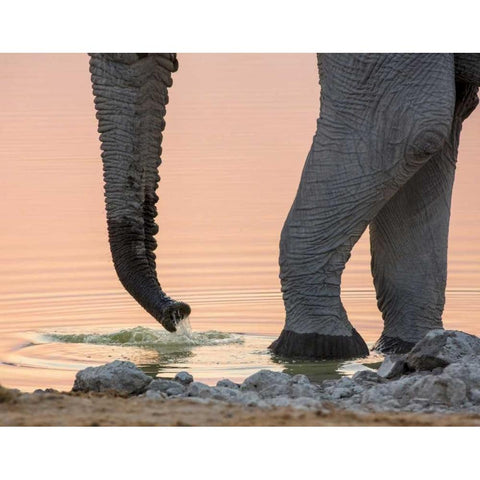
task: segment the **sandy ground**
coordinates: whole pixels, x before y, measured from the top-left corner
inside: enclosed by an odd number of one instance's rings
[[[39,395],[21,395],[2,389],[0,393],[0,425],[5,426],[201,426],[431,426],[467,426],[480,425],[480,415],[436,415],[400,413],[380,414],[359,414],[330,409],[306,412],[289,408],[274,408],[267,410],[254,407],[247,407],[218,403],[202,404],[186,399],[155,400],[135,397],[127,398],[102,394],[46,393]]]

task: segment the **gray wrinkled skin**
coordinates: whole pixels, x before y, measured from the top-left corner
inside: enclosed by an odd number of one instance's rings
[[[406,351],[431,329],[441,328],[446,276],[447,244],[451,193],[461,124],[477,104],[477,82],[473,85],[457,82],[453,54],[320,54],[318,58],[321,89],[321,108],[314,140],[304,168],[298,192],[283,229],[280,246],[280,274],[286,313],[285,331],[350,336],[352,329],[340,299],[341,275],[353,247],[369,224],[371,234],[372,268],[379,307],[386,326],[377,347],[381,351]],[[466,68],[461,58],[458,67]],[[478,55],[471,62],[479,62]]]
[[[165,126],[164,118],[168,101],[167,88],[172,85],[171,75],[178,67],[175,55],[171,54],[91,54],[90,68],[101,143],[109,240],[113,262],[118,276],[124,287],[147,311],[169,331],[176,331],[176,323],[190,314],[190,307],[186,304],[172,300],[163,292],[157,277],[154,251],[157,245],[155,238],[158,228],[155,222],[157,197],[156,192],[159,180],[158,169],[160,163],[162,132]]]
[[[340,298],[341,276],[353,247],[369,225],[370,231],[373,275],[378,305],[384,321],[384,330],[375,347],[381,352],[405,353],[429,331],[441,328],[445,296],[449,218],[456,160],[462,123],[478,104],[477,91],[480,84],[480,54],[430,54],[318,54],[318,63],[321,88],[320,113],[312,146],[308,154],[296,196],[282,230],[280,242],[280,276],[286,316],[283,332],[270,348],[279,355],[324,358],[349,358],[368,355],[367,346],[351,325]],[[174,54],[129,54],[93,54],[91,60],[92,79],[102,144],[109,239],[115,268],[122,283],[135,299],[168,330],[174,331],[179,320],[190,314],[190,306],[167,297],[157,280],[155,257],[156,212],[158,173],[167,94],[177,62]]]

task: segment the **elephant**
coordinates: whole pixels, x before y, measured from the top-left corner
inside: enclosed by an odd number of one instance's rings
[[[320,113],[312,145],[306,160],[298,189],[280,236],[280,280],[286,315],[284,327],[279,336],[269,347],[273,353],[283,357],[323,359],[349,359],[367,356],[370,352],[365,342],[349,321],[341,300],[341,277],[354,245],[366,229],[370,228],[371,268],[378,306],[384,322],[383,332],[373,348],[382,353],[406,353],[431,330],[441,328],[446,286],[448,233],[453,182],[462,123],[478,105],[477,91],[480,84],[480,54],[417,53],[401,54],[317,54],[320,85]],[[90,67],[103,159],[108,232],[114,266],[124,288],[158,321],[169,331],[175,331],[177,323],[190,314],[190,305],[170,298],[164,293],[157,278],[155,250],[157,186],[168,92],[179,63],[175,54],[90,53]]]

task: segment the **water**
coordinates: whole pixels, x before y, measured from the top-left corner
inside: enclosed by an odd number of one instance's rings
[[[0,384],[27,390],[50,387],[70,390],[76,370],[120,358],[132,360],[151,375],[173,376],[180,369],[190,370],[198,379],[211,384],[224,377],[239,381],[260,368],[309,374],[314,380],[354,372],[362,363],[310,362],[285,362],[272,356],[267,348],[282,329],[284,315],[278,281],[278,240],[282,225],[293,198],[316,125],[319,91],[314,54],[293,55],[181,55],[168,106],[159,197],[158,269],[161,281],[168,294],[192,305],[191,330],[186,325],[180,335],[169,335],[135,303],[118,282],[111,263],[106,234],[100,153],[86,55],[34,55],[0,55],[0,153],[2,168],[0,179],[2,229],[0,236]],[[480,199],[477,193],[480,111],[475,111],[464,126],[454,193],[449,253],[449,271],[445,325],[479,334],[480,278]],[[369,270],[368,233],[357,243],[343,278],[343,299],[352,322],[369,344],[377,340],[382,327]],[[379,362],[378,356],[367,361]]]
[[[71,328],[59,329],[54,332],[32,332],[26,336],[29,340],[9,356],[11,363],[17,366],[61,370],[73,370],[119,359],[134,361],[144,372],[152,376],[173,377],[178,371],[187,370],[193,374],[196,380],[211,384],[226,376],[234,381],[240,381],[262,368],[287,372],[292,374],[301,373],[308,374],[312,381],[352,374],[359,369],[367,368],[369,363],[378,362],[380,357],[372,354],[371,358],[348,362],[326,362],[286,361],[271,355],[267,348],[269,343],[275,338],[270,336],[220,332],[212,330],[197,333],[184,324],[177,333],[171,334],[162,329],[139,326],[115,331],[105,331],[101,333],[74,333]]]

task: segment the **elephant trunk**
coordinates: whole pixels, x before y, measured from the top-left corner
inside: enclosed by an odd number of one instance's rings
[[[110,246],[114,265],[120,281],[129,293],[158,321],[169,331],[175,331],[177,322],[189,315],[191,309],[187,304],[173,300],[164,293],[157,278],[155,256],[156,242],[154,236],[159,230],[154,220],[157,214],[156,205],[158,198],[156,194],[159,178],[157,169],[160,164],[162,133],[165,126],[164,118],[168,99],[167,89],[172,83],[171,74],[179,67],[174,54],[130,54],[90,54],[90,68],[102,150],[108,230]]]

